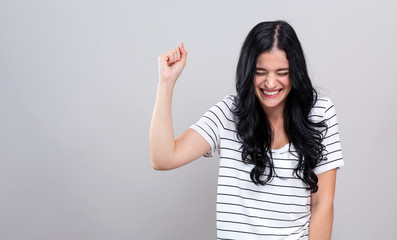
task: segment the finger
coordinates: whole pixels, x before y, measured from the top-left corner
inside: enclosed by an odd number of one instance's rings
[[[179,61],[181,59],[181,55],[179,47],[175,49],[176,56],[176,60]]]
[[[181,60],[185,62],[186,61],[187,53],[184,47],[183,41],[179,47],[179,49],[181,53]]]
[[[168,64],[169,59],[169,55],[170,54],[166,53],[161,55],[158,57],[158,63],[162,65],[164,64]]]
[[[174,60],[174,62],[176,62],[175,49],[172,49],[171,52],[172,53],[172,57]]]
[[[167,52],[167,57],[168,57],[167,61],[168,65],[172,65],[175,61],[175,59],[174,54],[172,50],[171,50]]]
[[[172,52],[173,58],[175,63],[176,61],[177,63],[176,52],[175,54],[175,49],[173,49]]]
[[[160,55],[158,58],[158,70],[160,74],[162,74],[167,71],[167,70],[169,67],[169,62],[168,64],[169,59],[169,55],[166,53],[167,54]]]
[[[177,56],[175,49],[172,50],[172,51],[174,63],[178,61]]]

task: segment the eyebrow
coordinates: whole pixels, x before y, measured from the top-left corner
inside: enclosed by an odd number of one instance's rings
[[[279,68],[281,69],[277,69],[276,72],[283,71],[287,71],[290,69],[288,68]],[[256,70],[264,71],[268,71],[266,69],[262,68],[260,68],[256,67]]]

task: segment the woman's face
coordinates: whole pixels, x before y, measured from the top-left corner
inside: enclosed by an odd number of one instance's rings
[[[289,74],[289,61],[287,60],[286,53],[282,50],[277,49],[266,52],[261,53],[257,58],[256,69],[254,80],[255,93],[262,106],[262,107],[267,114],[273,112],[271,111],[283,110],[286,102],[287,96],[291,89],[291,84]]]

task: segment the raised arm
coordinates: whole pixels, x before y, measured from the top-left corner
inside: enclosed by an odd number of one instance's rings
[[[157,95],[150,128],[149,144],[151,163],[154,169],[159,170],[168,170],[176,168],[188,163],[198,158],[210,150],[210,146],[202,136],[193,129],[188,129],[177,139],[175,139],[173,131],[171,107],[172,107],[172,99],[173,91],[176,81],[182,72],[186,63],[187,53],[182,43],[180,46],[158,57],[159,80],[157,90]]]

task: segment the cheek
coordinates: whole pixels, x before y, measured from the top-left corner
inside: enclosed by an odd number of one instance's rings
[[[292,85],[291,84],[290,78],[288,77],[286,77],[286,78],[282,80],[282,84],[283,84],[285,88],[290,89]]]
[[[256,87],[258,86],[258,79],[259,78],[255,77],[253,83],[255,88]]]
[[[254,80],[254,87],[256,88],[260,86],[262,83],[263,81],[264,80],[259,77],[255,77]]]
[[[256,96],[259,97],[259,95],[260,87],[259,87],[261,82],[260,81],[258,78],[254,78],[254,89],[253,89]]]

